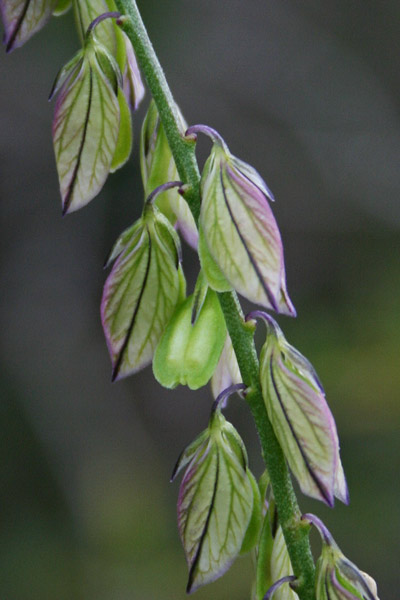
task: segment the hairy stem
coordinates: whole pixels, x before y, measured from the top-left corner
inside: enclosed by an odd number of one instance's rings
[[[280,521],[298,585],[296,590],[301,600],[315,600],[314,586],[315,570],[308,537],[309,526],[301,521],[301,514],[293,488],[286,461],[268,418],[261,391],[258,359],[253,339],[254,330],[251,324],[244,322],[242,311],[236,294],[228,292],[218,295],[244,382],[249,389],[246,399],[250,407],[256,425],[262,448],[263,456],[270,477]],[[135,0],[116,0],[117,7],[123,16],[120,20],[120,25],[133,44],[138,61],[158,109],[173,156],[182,182],[186,185],[185,197],[197,223],[200,211],[200,176],[196,158],[194,142],[186,139],[181,128],[179,117],[173,97],[138,10]]]

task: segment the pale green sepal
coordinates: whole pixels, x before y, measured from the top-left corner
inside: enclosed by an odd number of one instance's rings
[[[225,573],[239,553],[251,518],[253,507],[253,489],[248,473],[248,468],[244,469],[228,442],[221,434],[226,424],[224,417],[220,414],[214,414],[207,430],[209,438],[198,445],[188,465],[180,487],[178,506],[178,526],[189,568],[188,594],[202,586],[213,581]]]
[[[264,503],[267,497],[267,492],[269,488],[270,484],[270,477],[268,471],[265,469],[259,479],[258,484],[259,489],[261,497]]]
[[[68,79],[72,78],[74,74],[77,74],[82,65],[83,58],[84,54],[82,50],[81,50],[74,55],[74,56],[67,64],[60,69],[55,79],[51,90],[48,99],[51,100],[58,92]]]
[[[178,272],[176,241],[162,239],[166,232],[156,227],[157,213],[152,216],[149,212],[141,222],[117,259],[104,287],[101,309],[102,321],[113,365],[113,380],[126,376],[139,370],[151,362],[155,348],[178,302],[181,289],[181,276]],[[114,254],[121,249],[122,240],[115,249]]]
[[[74,0],[74,11],[78,29],[82,43],[84,41],[87,29],[94,19],[100,15],[107,12],[116,10],[115,5],[113,1],[99,0]],[[101,44],[105,46],[110,53],[115,57],[117,56],[118,46],[117,37],[119,29],[111,19],[106,19],[98,24],[95,29],[96,37]]]
[[[268,485],[267,481],[268,477],[262,477],[259,482],[260,494],[264,503],[263,508],[264,520],[262,526],[257,549],[256,572],[256,591],[255,600],[263,600],[268,589],[272,586],[274,582],[271,575],[271,559],[274,541],[277,529],[277,515],[274,500],[269,497],[267,502],[265,495],[267,492]],[[265,507],[268,503],[268,510],[265,511]]]
[[[129,158],[132,148],[132,143],[133,139],[132,130],[131,112],[126,100],[125,95],[120,88],[118,91],[118,98],[120,113],[120,123],[117,143],[110,170],[110,172],[114,172],[125,164]]]
[[[187,286],[186,281],[183,270],[181,264],[180,264],[178,268],[179,289],[178,298],[178,304],[182,303],[186,297],[186,290]]]
[[[117,94],[119,86],[121,89],[123,84],[122,75],[119,66],[116,60],[103,44],[99,43],[95,35],[94,30],[91,33],[92,38],[90,42],[93,46],[96,59],[106,78],[114,90],[115,94]]]
[[[208,290],[207,295],[196,322],[192,325],[193,301],[193,296],[189,297],[177,308],[168,325],[156,349],[153,362],[153,372],[160,384],[170,389],[175,387],[179,384],[187,385],[192,389],[197,389],[207,383],[211,377],[217,365],[224,344],[226,333],[225,321],[216,295],[212,290]]]
[[[233,288],[231,286],[222,273],[209,251],[201,225],[199,231],[198,252],[201,266],[210,287],[218,292],[224,292],[229,291]]]
[[[209,438],[209,430],[205,429],[195,440],[184,449],[178,458],[171,476],[171,483],[181,471],[193,458],[195,454],[199,449],[202,444]]]
[[[195,323],[199,314],[200,313],[207,295],[208,289],[208,284],[205,278],[202,270],[200,270],[195,286],[193,294],[192,317],[192,323]]]
[[[142,229],[142,224],[141,219],[121,233],[120,235],[114,244],[104,264],[104,268],[107,268],[121,253],[133,237],[137,231]]]
[[[288,343],[276,322],[268,315],[263,314],[268,328],[267,339],[260,353],[260,378],[263,396],[269,418],[290,467],[298,482],[303,493],[323,501],[332,507],[335,495],[345,502],[348,502],[347,488],[340,461],[338,437],[334,420],[325,398],[321,384],[308,360]]]
[[[88,56],[84,56],[81,69],[73,81],[67,80],[61,89],[56,105],[53,126],[53,138],[63,206],[63,213],[75,211],[84,206],[99,193],[104,184],[109,172],[117,141],[119,126],[119,104],[113,89],[99,65],[93,52],[89,52]]]
[[[251,518],[241,547],[240,554],[244,554],[250,551],[258,544],[262,523],[262,509],[260,492],[255,478],[248,468],[247,472],[253,491],[253,506]]]
[[[70,9],[72,5],[72,0],[59,0],[55,7],[53,11],[53,15],[57,17],[61,16],[68,12]]]
[[[281,526],[279,526],[277,530],[273,544],[271,559],[271,578],[273,582],[275,582],[289,575],[293,575],[293,570]],[[281,585],[274,593],[274,600],[298,600],[298,596],[289,585]]]

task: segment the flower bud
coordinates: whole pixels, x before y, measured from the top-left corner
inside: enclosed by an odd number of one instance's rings
[[[299,483],[301,490],[307,495],[326,502],[329,506],[333,506],[335,496],[348,504],[348,492],[339,454],[339,445],[335,422],[325,399],[324,391],[314,369],[307,359],[288,343],[276,322],[267,314],[256,311],[247,318],[261,316],[267,324],[267,338],[260,355],[260,374],[263,397],[272,426],[292,471]]]
[[[205,164],[201,180],[202,198],[200,224],[206,247],[205,256],[208,251],[229,284],[241,294],[251,301],[281,313],[294,316],[295,310],[287,294],[282,243],[279,230],[269,204],[273,197],[268,187],[254,168],[233,156],[218,133],[206,126],[198,125],[187,129],[187,135],[203,132],[210,136],[213,141],[211,153]],[[213,285],[214,275],[210,272],[210,285]],[[207,269],[207,264],[211,261],[203,261],[203,268]]]
[[[108,263],[115,259],[115,263],[104,287],[101,308],[102,322],[113,365],[113,380],[126,376],[139,370],[151,362],[156,347],[177,305],[181,302],[185,292],[184,279],[180,264],[180,245],[178,236],[168,221],[155,206],[147,202],[142,218],[120,236],[113,249]]]
[[[200,586],[211,582],[225,573],[240,552],[243,545],[252,545],[252,539],[258,526],[257,512],[254,508],[254,489],[247,461],[247,455],[243,442],[235,429],[222,415],[218,405],[211,416],[208,428],[182,453],[174,470],[172,479],[186,466],[186,470],[180,487],[178,503],[178,526],[189,569],[188,594],[194,591]]]
[[[99,15],[87,28],[83,49],[59,72],[50,94],[50,99],[58,92],[53,125],[53,140],[63,206],[63,214],[80,209],[93,199],[101,190],[109,174],[124,165],[131,153],[132,139],[131,114],[123,90],[124,82],[119,63],[109,46],[114,47],[109,38],[108,33],[113,33],[115,25],[109,19],[118,17],[119,13],[112,12]],[[117,30],[114,42],[123,34]]]
[[[224,319],[216,293],[209,288],[197,314],[197,318],[193,320],[196,296],[189,296],[175,311],[156,349],[153,364],[153,372],[160,384],[168,388],[175,388],[178,384],[187,385],[192,389],[197,389],[207,383],[215,370],[225,342],[226,328]]]
[[[177,169],[154,100],[152,100],[143,123],[141,135],[140,152],[141,171],[143,184],[146,194],[156,187],[168,181],[175,180],[179,178]],[[166,191],[157,197],[157,206],[170,221],[173,225],[177,225],[187,243],[195,249],[197,248],[198,236],[197,228],[187,203],[182,196]],[[182,131],[187,127],[182,115],[178,110],[181,121]]]
[[[317,562],[316,573],[316,600],[379,600],[377,593],[377,589],[376,582],[367,574],[362,571],[353,563],[346,558],[341,551],[332,537],[330,533],[320,519],[311,514],[306,514],[301,518],[316,526],[321,536],[322,542],[322,550],[321,555]]]

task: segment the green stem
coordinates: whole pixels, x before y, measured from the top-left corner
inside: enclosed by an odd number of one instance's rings
[[[296,590],[301,600],[315,600],[314,586],[315,570],[308,537],[309,528],[300,521],[301,514],[293,488],[286,461],[268,418],[261,391],[258,359],[253,339],[254,330],[251,324],[244,322],[242,311],[236,293],[228,293],[219,294],[220,302],[231,338],[244,383],[250,390],[246,398],[254,418],[260,439],[264,459],[270,478],[278,513],[294,572],[298,579],[298,586]],[[121,27],[132,42],[139,64],[146,78],[149,88],[157,106],[174,159],[181,179],[188,187],[185,196],[197,223],[200,211],[200,176],[195,153],[195,143],[184,138],[184,133],[181,129],[179,117],[173,97],[140,15],[135,0],[116,0],[117,9],[125,16],[121,19]]]

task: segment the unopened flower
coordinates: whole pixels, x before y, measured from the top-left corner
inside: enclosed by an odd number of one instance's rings
[[[279,230],[269,204],[273,197],[265,182],[254,168],[232,155],[224,141],[217,132],[207,126],[197,125],[187,129],[187,137],[200,132],[210,136],[213,141],[212,150],[203,170],[201,183],[202,195],[200,225],[206,247],[200,248],[200,259],[207,250],[227,282],[243,296],[256,303],[284,314],[295,315],[295,310],[287,294],[282,242]],[[202,264],[208,276],[208,260],[202,260]],[[216,278],[210,273],[210,286]]]
[[[375,582],[372,577],[362,571],[353,563],[344,556],[326,527],[316,515],[306,514],[301,518],[316,526],[321,536],[322,542],[322,551],[317,563],[316,580],[316,600],[379,600],[377,593],[377,587]]]
[[[151,202],[157,193],[156,189],[146,202],[143,216],[119,237],[106,264],[116,261],[104,287],[101,308],[102,322],[113,366],[113,380],[124,377],[138,371],[151,362],[156,347],[176,307],[185,296],[185,282],[180,263],[180,244],[178,236],[169,222]],[[175,187],[181,182],[172,182],[165,185],[158,191],[162,192],[166,186]]]
[[[246,318],[262,317],[267,324],[267,338],[260,355],[260,372],[262,391],[269,418],[290,467],[304,493],[333,506],[335,496],[348,504],[348,491],[339,454],[339,444],[335,422],[325,398],[325,393],[314,369],[308,360],[287,342],[277,323],[268,315],[256,310]]]
[[[260,498],[254,478],[249,471],[247,453],[243,442],[235,428],[224,418],[217,403],[214,407],[208,427],[183,452],[179,458],[171,480],[186,466],[186,470],[180,487],[178,503],[178,526],[189,569],[187,592],[191,593],[201,586],[213,581],[225,573],[243,548],[250,549],[259,529],[260,521],[255,513],[255,502],[260,502]]]
[[[140,146],[140,157],[143,186],[147,195],[153,189],[167,181],[179,179],[178,171],[157,109],[153,99],[150,104],[142,126]],[[197,250],[198,234],[196,225],[188,204],[183,197],[167,190],[157,197],[157,206],[170,221],[174,225],[176,225],[187,243]],[[178,108],[177,110],[181,122],[182,134],[186,128],[186,123]]]
[[[226,334],[226,327],[224,317],[216,293],[209,287],[195,322],[192,320],[193,306],[196,299],[195,295],[189,296],[177,307],[164,332],[156,349],[153,364],[153,372],[158,382],[166,388],[175,388],[178,384],[187,385],[192,389],[197,389],[205,385],[210,379],[216,367],[224,345]]]

